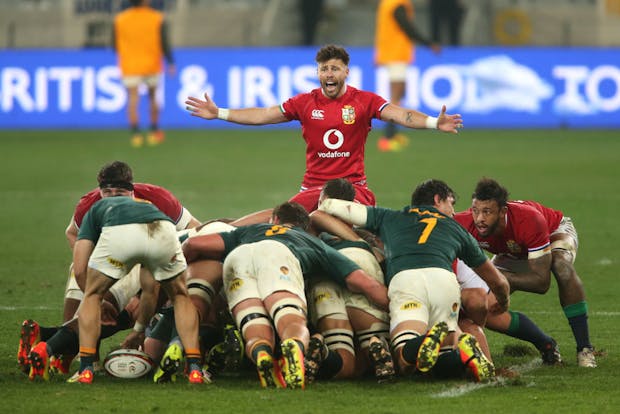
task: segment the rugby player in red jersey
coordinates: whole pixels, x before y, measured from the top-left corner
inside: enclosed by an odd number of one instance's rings
[[[503,271],[510,284],[512,292],[517,290],[541,294],[547,293],[550,285],[550,276],[552,272],[558,284],[560,303],[574,335],[577,347],[577,360],[579,366],[592,368],[597,367],[593,347],[590,343],[587,312],[584,287],[574,267],[578,246],[578,236],[570,218],[565,216],[562,212],[544,206],[534,201],[509,201],[507,189],[491,178],[483,178],[478,182],[472,197],[472,207],[466,211],[456,214],[454,218],[472,234],[482,248],[496,255],[493,259],[494,264]]]
[[[405,127],[438,129],[444,132],[455,133],[463,126],[461,114],[447,115],[445,105],[437,118],[412,109],[407,109],[388,102],[374,93],[357,89],[346,83],[349,72],[349,54],[343,47],[327,44],[318,51],[316,56],[318,80],[321,86],[309,92],[299,94],[276,106],[261,108],[228,109],[219,107],[205,93],[204,100],[189,96],[186,105],[191,115],[210,120],[218,118],[230,122],[247,125],[262,125],[282,123],[297,120],[301,123],[303,137],[306,142],[306,169],[299,193],[289,200],[301,204],[309,212],[316,210],[322,186],[330,179],[345,178],[354,185],[356,192],[356,201],[366,205],[375,205],[375,196],[367,185],[364,162],[365,147],[373,118],[396,123]]]

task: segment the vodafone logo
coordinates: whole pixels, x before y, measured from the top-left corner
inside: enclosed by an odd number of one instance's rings
[[[336,129],[329,129],[323,136],[323,142],[326,148],[331,151],[322,152],[318,152],[317,155],[320,158],[347,158],[351,156],[350,151],[335,151],[343,145],[344,141],[344,136],[342,132]]]
[[[344,141],[344,137],[341,131],[335,129],[327,130],[323,136],[323,142],[326,147],[331,150],[334,150],[339,148],[343,145]],[[332,142],[333,138],[332,137],[336,138],[335,142]]]

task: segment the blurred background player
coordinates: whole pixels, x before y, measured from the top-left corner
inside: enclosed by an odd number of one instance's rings
[[[461,43],[461,31],[466,9],[464,0],[429,0],[429,13],[432,41],[436,43],[450,44],[452,46],[459,46]],[[441,40],[447,31],[448,42],[442,42]]]
[[[114,20],[113,41],[113,46],[118,56],[118,64],[121,72],[123,85],[126,87],[128,96],[128,118],[132,136],[131,141],[132,146],[139,147],[144,144],[144,138],[140,131],[139,120],[139,87],[143,84],[147,86],[150,108],[150,130],[146,140],[149,145],[157,145],[164,141],[164,133],[159,127],[159,114],[160,110],[156,95],[163,68],[163,61],[165,57],[168,67],[168,73],[173,76],[176,71],[168,39],[167,27],[162,13],[153,9],[149,6],[150,0],[130,0],[131,7],[118,14]]]
[[[301,44],[305,46],[310,46],[315,44],[317,27],[322,17],[325,0],[299,0],[299,8],[302,24],[302,40]]]
[[[432,49],[436,54],[442,50],[437,43],[432,42],[421,34],[414,23],[414,6],[410,0],[380,0],[376,15],[375,48],[375,63],[379,66],[386,67],[390,83],[390,102],[395,105],[401,105],[401,101],[405,94],[407,70],[408,66],[415,60],[415,44],[419,43]],[[396,122],[387,118],[384,134],[378,141],[378,150],[383,151],[397,151],[408,144],[408,138],[401,134],[397,134]]]

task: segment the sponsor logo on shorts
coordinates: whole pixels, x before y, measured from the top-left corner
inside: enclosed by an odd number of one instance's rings
[[[116,259],[109,257],[108,256],[107,260],[111,265],[117,268],[122,268],[124,267],[124,263]]]
[[[331,299],[331,296],[329,292],[324,292],[317,295],[316,296],[314,300],[314,303],[317,304],[322,302],[327,301]]]
[[[400,309],[403,310],[413,310],[421,308],[422,305],[418,302],[412,302],[407,302],[402,305]]]
[[[287,275],[289,273],[289,269],[285,266],[281,266],[280,269],[281,273],[285,275]]]
[[[228,291],[231,292],[232,292],[239,289],[243,284],[243,280],[239,279],[240,278],[236,278],[234,279],[233,279],[229,286]]]

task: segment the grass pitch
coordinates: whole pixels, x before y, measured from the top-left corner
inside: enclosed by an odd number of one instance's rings
[[[201,221],[221,217],[236,217],[283,202],[298,190],[304,167],[304,144],[297,129],[244,128],[237,130],[167,131],[167,141],[159,147],[131,149],[126,131],[0,131],[0,177],[0,250],[3,256],[0,271],[0,392],[3,412],[36,413],[86,412],[91,413],[191,413],[195,412],[268,413],[395,413],[455,410],[512,413],[531,412],[618,413],[620,384],[617,330],[620,318],[617,277],[619,229],[616,214],[620,200],[620,131],[508,130],[463,131],[457,136],[425,131],[410,131],[411,146],[399,153],[379,153],[376,149],[377,132],[372,133],[367,146],[367,173],[380,205],[398,209],[408,203],[412,189],[422,180],[433,177],[447,181],[461,197],[456,210],[467,208],[475,182],[482,176],[492,176],[508,187],[514,199],[534,199],[563,211],[572,218],[581,238],[576,267],[585,285],[590,312],[590,330],[593,343],[609,355],[598,359],[599,368],[589,370],[576,367],[574,340],[559,305],[555,283],[546,295],[517,293],[512,296],[512,308],[526,313],[559,342],[566,364],[560,368],[539,366],[535,349],[507,336],[487,333],[495,361],[499,367],[511,366],[522,372],[519,378],[488,385],[478,385],[461,381],[434,382],[406,379],[379,385],[370,380],[316,383],[304,390],[261,390],[253,372],[224,376],[208,387],[192,387],[184,382],[157,386],[146,380],[123,381],[101,376],[92,387],[66,383],[60,376],[48,382],[29,382],[16,365],[19,326],[24,319],[32,318],[47,326],[61,322],[64,286],[71,257],[63,234],[78,198],[96,185],[96,173],[102,164],[118,158],[133,166],[135,180],[167,186]],[[103,341],[103,351],[121,342],[121,335]]]

